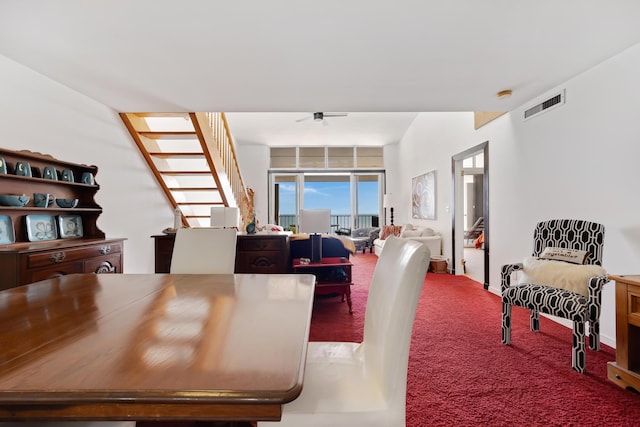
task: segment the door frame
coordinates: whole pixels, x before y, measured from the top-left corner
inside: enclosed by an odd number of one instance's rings
[[[462,187],[463,183],[462,174],[462,160],[480,152],[484,153],[483,178],[483,206],[484,230],[484,279],[483,288],[489,290],[490,241],[489,200],[489,141],[484,142],[452,156],[452,193],[453,207],[451,211],[452,231],[452,254],[451,273],[456,275],[456,249],[459,244],[463,249],[464,228],[460,227],[456,228],[457,219],[462,225],[463,218],[456,218],[456,212],[462,212],[463,203],[462,198],[464,193]]]

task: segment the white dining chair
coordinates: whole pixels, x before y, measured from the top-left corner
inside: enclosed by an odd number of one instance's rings
[[[181,228],[177,230],[172,255],[170,273],[197,274],[233,274],[235,267],[236,245],[237,233],[236,229],[227,229],[204,227],[200,228]]]
[[[389,237],[384,250],[377,262],[369,291],[365,315],[363,343],[335,342],[309,342],[302,392],[297,399],[284,405],[281,422],[259,422],[258,427],[311,426],[389,427],[405,426],[406,412],[406,387],[409,351],[413,325],[417,307],[430,259],[430,253],[428,247],[412,240]]]

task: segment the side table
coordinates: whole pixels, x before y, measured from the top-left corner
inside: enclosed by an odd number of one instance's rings
[[[352,264],[348,259],[344,258],[324,257],[322,261],[317,263],[301,264],[299,258],[293,260],[293,273],[312,274],[316,276],[316,280],[315,295],[325,295],[335,293],[341,294],[342,298],[342,302],[347,301],[349,313],[353,313],[352,307],[351,292],[350,288],[352,284]]]
[[[640,275],[624,275],[619,276],[609,276],[609,279],[616,281],[616,361],[608,363],[607,370],[609,379],[622,388],[633,388],[640,393]]]

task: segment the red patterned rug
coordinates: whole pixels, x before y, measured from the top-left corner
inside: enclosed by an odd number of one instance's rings
[[[501,302],[499,297],[483,289],[481,284],[462,276],[428,273],[419,304],[414,330],[409,363],[407,399],[407,427],[437,426],[521,426],[640,426],[640,396],[617,387],[607,379],[606,363],[615,359],[615,350],[606,346],[599,352],[587,351],[587,374],[579,374],[571,369],[571,330],[541,316],[541,333],[529,332],[528,311],[513,307],[512,347],[501,344]],[[348,315],[346,304],[338,298],[318,298],[314,306],[311,329],[311,341],[361,341],[367,292],[377,257],[369,254],[352,256],[354,285],[352,291],[354,315]]]

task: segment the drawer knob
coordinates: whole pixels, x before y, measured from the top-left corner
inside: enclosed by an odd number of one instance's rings
[[[64,252],[56,252],[50,254],[50,260],[55,263],[60,263],[64,260],[66,255],[65,254]]]
[[[111,247],[109,246],[102,246],[104,247],[100,247],[99,252],[103,255],[109,254],[111,251]]]

